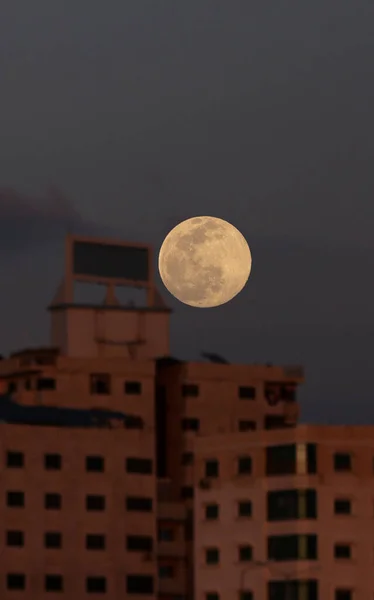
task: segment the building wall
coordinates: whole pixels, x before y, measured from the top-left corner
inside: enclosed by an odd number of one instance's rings
[[[254,432],[245,438],[236,434],[195,440],[196,460],[194,474],[196,484],[195,501],[195,600],[205,600],[206,593],[218,593],[221,599],[237,599],[240,590],[253,591],[255,600],[266,600],[268,581],[292,579],[316,579],[319,583],[319,599],[334,600],[337,588],[354,590],[354,600],[366,600],[374,595],[374,532],[374,477],[373,468],[374,446],[374,427],[315,427],[299,426],[292,430]],[[309,488],[317,491],[317,518],[269,521],[267,511],[267,493],[273,490],[295,490]],[[265,447],[297,443],[301,449],[307,443],[317,444],[317,474],[305,474],[304,454],[300,451],[295,473],[291,475],[266,475]],[[317,535],[317,560],[271,560],[268,555],[268,536],[306,534]],[[200,482],[206,478],[205,465],[212,458],[219,460],[219,477],[209,480],[210,489],[201,489]],[[337,472],[334,467],[334,457],[336,453],[351,455],[351,471]],[[239,456],[252,456],[252,474],[238,476],[237,465]],[[218,565],[206,565],[205,550],[210,547],[220,548],[220,560]],[[352,514],[335,514],[334,507],[335,500],[351,500]],[[239,561],[238,546],[248,544],[253,548],[253,559],[247,563]],[[350,545],[352,558],[334,558],[334,544]],[[250,517],[238,517],[238,505],[239,501],[251,501],[252,513]],[[205,506],[216,502],[219,506],[219,518],[210,520],[206,519]]]
[[[54,593],[44,592],[44,577],[48,574],[63,576],[64,589],[57,597],[79,600],[86,597],[85,577],[105,577],[107,585],[106,598],[115,600],[126,595],[126,575],[151,575],[154,579],[155,592],[144,598],[155,597],[157,588],[156,561],[145,552],[127,550],[126,539],[127,535],[148,536],[156,543],[156,490],[154,468],[152,474],[128,473],[125,466],[127,457],[151,459],[153,463],[154,439],[149,433],[139,430],[85,430],[0,424],[0,534],[1,546],[0,579],[0,598],[51,598]],[[153,509],[148,512],[126,510],[126,499],[130,496],[151,498]],[[24,574],[26,578],[26,591],[12,591],[6,589],[6,577],[11,573]],[[101,534],[106,536],[105,550],[86,550],[85,543],[87,534]],[[87,511],[85,501],[88,494],[105,496],[105,511]],[[104,472],[87,472],[85,460],[88,455],[104,457]],[[58,549],[44,548],[44,535],[48,532],[59,532],[62,536],[62,547]],[[23,531],[25,544],[21,547],[6,546],[6,531]],[[45,509],[44,498],[46,493],[61,494],[62,505],[59,510]],[[61,455],[61,470],[46,470],[44,463],[45,453]],[[7,495],[9,491],[24,492],[24,507],[7,507]],[[16,468],[7,466],[8,451],[24,453],[24,466]]]

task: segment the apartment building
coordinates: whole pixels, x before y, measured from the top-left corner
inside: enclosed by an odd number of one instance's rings
[[[298,419],[297,386],[303,382],[302,368],[266,365],[232,365],[213,354],[200,362],[186,362],[169,358],[169,310],[163,303],[154,285],[150,247],[69,236],[66,243],[64,277],[49,308],[50,320],[50,345],[44,348],[23,349],[0,361],[0,443],[2,532],[0,575],[0,598],[50,598],[55,593],[73,600],[100,594],[111,600],[120,597],[178,599],[193,598],[195,570],[194,493],[196,481],[195,441],[234,435],[243,443],[265,428],[271,434],[281,427],[286,431],[295,427]],[[76,281],[106,286],[102,304],[78,303],[73,293]],[[140,286],[146,294],[145,305],[119,304],[116,295],[116,285]]]
[[[299,425],[294,428],[270,431],[262,430],[243,436],[238,433],[195,438],[195,508],[194,512],[195,600],[368,600],[374,597],[374,427],[322,426]]]

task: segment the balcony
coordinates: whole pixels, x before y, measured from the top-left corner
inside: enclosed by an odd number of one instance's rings
[[[186,554],[186,545],[184,540],[174,540],[172,541],[159,541],[157,547],[157,554],[159,558],[185,558]]]

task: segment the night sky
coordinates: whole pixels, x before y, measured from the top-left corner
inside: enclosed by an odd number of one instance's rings
[[[47,320],[44,310],[58,282],[63,236],[66,231],[106,232],[159,245],[170,228],[185,217],[208,214],[227,219],[243,232],[253,252],[253,269],[247,288],[228,305],[210,310],[193,309],[175,302],[165,290],[164,296],[174,309],[171,349],[177,357],[198,359],[202,350],[219,353],[231,361],[304,364],[307,382],[300,393],[303,420],[318,422],[374,423],[373,315],[374,129],[374,4],[372,0],[286,0],[255,2],[240,0],[191,0],[187,2],[130,0],[55,2],[48,0],[2,0],[0,8],[0,187],[13,188],[30,200],[4,194],[0,199],[1,352],[47,342]],[[47,192],[52,185],[62,192]]]

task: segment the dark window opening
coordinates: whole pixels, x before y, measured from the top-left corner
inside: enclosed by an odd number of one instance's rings
[[[104,550],[105,548],[105,535],[99,534],[87,534],[86,537],[86,549],[89,550]]]
[[[158,568],[158,574],[160,579],[170,579],[174,577],[175,571],[174,567],[171,565],[160,565]]]
[[[105,462],[103,457],[101,456],[95,456],[91,455],[93,456],[87,456],[86,459],[86,471],[91,472],[104,472],[104,468]]]
[[[182,430],[187,431],[198,431],[200,427],[200,423],[199,419],[195,418],[183,418],[182,421]]]
[[[214,459],[210,459],[212,460],[207,460],[205,463],[205,477],[210,478],[218,478],[219,476],[219,464],[218,460]]]
[[[348,499],[336,499],[334,502],[334,513],[337,515],[350,515],[351,513],[351,501]]]
[[[142,392],[142,387],[141,382],[135,381],[126,381],[124,385],[124,388],[125,394],[130,395],[140,395]]]
[[[317,472],[317,449],[316,444],[289,444],[278,446],[271,446],[266,448],[266,475],[287,475],[299,473],[313,474]]]
[[[63,591],[63,579],[61,575],[46,575],[45,578],[45,591]]]
[[[153,473],[153,463],[151,459],[130,457],[126,459],[126,471],[129,473],[144,474],[148,475]]]
[[[239,561],[242,562],[248,562],[253,560],[253,550],[252,546],[249,545],[239,546]]]
[[[351,557],[351,548],[349,544],[336,544],[334,547],[334,557],[337,559],[350,559]]]
[[[174,532],[172,528],[159,528],[158,531],[158,540],[161,541],[172,541],[175,539]]]
[[[7,589],[10,590],[24,590],[26,586],[26,578],[24,574],[14,573],[10,573],[8,574],[7,575]]]
[[[182,385],[182,396],[185,397],[198,397],[199,395],[199,386],[194,384],[186,384]]]
[[[192,499],[194,496],[194,488],[191,486],[182,486],[181,491],[181,498],[184,499]]]
[[[267,497],[267,517],[268,521],[296,520],[297,519],[317,519],[317,493],[315,489],[292,490],[279,490],[268,492]]]
[[[209,504],[205,506],[205,519],[208,520],[217,520],[219,517],[219,505],[217,504]]]
[[[50,509],[54,510],[61,509],[62,501],[61,495],[56,493],[48,493],[46,494],[45,495],[45,504],[44,502],[45,509]]]
[[[266,415],[264,421],[264,428],[267,430],[274,430],[290,428],[295,427],[296,423],[289,422],[285,416],[273,415]]]
[[[105,496],[99,495],[87,495],[86,498],[86,510],[89,511],[104,511],[105,509]]]
[[[220,600],[220,597],[218,593],[214,592],[209,592],[205,594],[205,600]]]
[[[7,493],[7,506],[12,507],[24,507],[25,503],[25,497],[23,492],[15,491],[10,491],[8,492]]]
[[[239,593],[239,600],[254,600],[253,592],[244,590]]]
[[[62,466],[62,458],[60,454],[45,454],[44,459],[44,466],[46,470],[60,470]]]
[[[335,600],[353,600],[353,595],[352,590],[348,589],[341,589],[341,588],[335,590]]]
[[[135,536],[127,536],[127,543],[126,541],[127,550],[132,551],[136,551],[151,552],[153,549],[153,538],[149,536],[139,536],[133,535]]]
[[[7,390],[8,394],[12,394],[16,392],[17,390],[17,383],[15,381],[11,381],[8,383]]]
[[[126,581],[126,590],[128,594],[147,595],[154,595],[154,580],[152,576],[148,575],[137,575],[133,574],[127,576]]]
[[[352,467],[351,455],[348,453],[335,453],[334,456],[334,470],[338,472],[340,472],[351,471]]]
[[[21,531],[14,530],[12,531],[7,531],[6,534],[6,542],[7,546],[14,547],[23,547],[24,545],[24,533]]]
[[[257,426],[256,421],[250,420],[239,420],[238,425],[238,430],[241,432],[253,431],[256,430]]]
[[[239,386],[238,391],[238,395],[240,399],[247,399],[252,400],[256,398],[256,388],[252,386]]]
[[[56,380],[53,378],[38,378],[36,387],[38,391],[46,390],[56,390]]]
[[[181,463],[185,466],[194,464],[194,456],[193,452],[184,452],[182,455]]]
[[[7,454],[7,467],[10,468],[20,468],[24,467],[24,455],[22,452],[12,451],[8,451]]]
[[[240,475],[251,474],[252,472],[252,458],[249,456],[243,456],[238,458],[238,474]]]
[[[308,534],[304,535],[288,535],[268,536],[268,559],[276,561],[311,560],[315,560],[318,558],[317,545],[317,535]]]
[[[213,564],[218,564],[220,559],[220,552],[218,548],[207,548],[205,552],[206,564],[212,565]]]
[[[268,582],[268,600],[319,600],[318,587],[318,580],[282,580],[274,580]]]
[[[52,549],[58,549],[62,547],[62,537],[61,533],[57,532],[46,532],[44,536],[44,544],[45,548]]]
[[[240,501],[238,504],[238,516],[241,517],[245,517],[247,518],[252,517],[252,502],[250,501],[244,500],[246,501]]]
[[[30,391],[32,388],[32,383],[30,379],[29,378],[24,381],[24,389],[28,391]]]
[[[107,590],[106,579],[105,577],[87,577],[86,582],[86,592],[89,593],[106,593]]]
[[[153,503],[152,498],[144,497],[127,497],[126,502],[126,508],[128,511],[151,512],[153,508]]]
[[[111,378],[109,374],[91,374],[90,379],[90,395],[110,395],[111,391]]]

